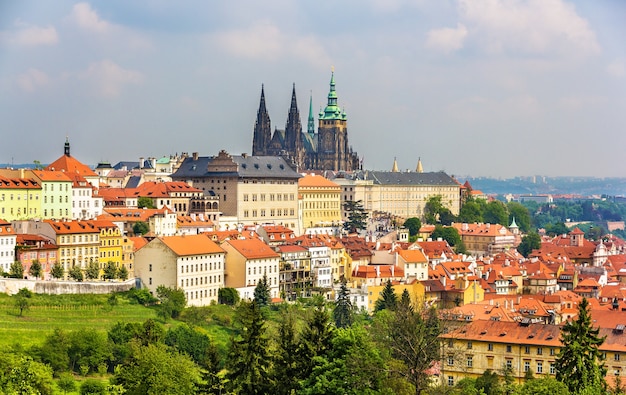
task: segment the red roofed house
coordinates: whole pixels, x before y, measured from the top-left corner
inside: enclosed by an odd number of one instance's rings
[[[451,226],[459,232],[460,236],[467,249],[468,253],[479,255],[488,255],[507,250],[507,249],[517,247],[518,242],[514,234],[505,227],[499,224],[479,223],[481,224],[453,223]]]
[[[67,137],[64,146],[64,154],[56,160],[48,165],[45,170],[61,171],[61,172],[78,174],[83,177],[92,185],[96,188],[99,188],[99,176],[88,166],[82,163],[73,157],[71,156],[69,139]]]
[[[143,286],[148,288],[154,295],[158,286],[182,289],[185,293],[187,305],[198,306],[205,306],[217,301],[219,288],[224,288],[225,251],[214,242],[204,235],[185,235],[155,238],[135,252],[135,264],[134,268],[135,276],[141,279]]]
[[[279,265],[280,255],[262,241],[256,238],[251,239],[233,239],[224,241],[221,245],[226,252],[225,279],[225,286],[237,289],[242,299],[254,299],[254,290],[259,281],[266,275],[271,298],[279,298]]]
[[[42,271],[41,279],[49,279],[49,273],[53,266],[57,262],[58,252],[58,247],[51,241],[43,236],[28,234],[19,234],[17,237],[17,260],[19,260],[23,267],[25,276],[27,276],[33,261],[38,260],[41,265]],[[0,233],[0,237],[4,236]]]

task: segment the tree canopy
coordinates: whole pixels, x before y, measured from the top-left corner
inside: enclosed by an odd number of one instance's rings
[[[349,233],[354,233],[360,230],[366,229],[367,225],[368,214],[364,208],[361,200],[356,201],[346,201],[344,204],[344,209],[348,214],[348,220],[344,222],[344,229]]]

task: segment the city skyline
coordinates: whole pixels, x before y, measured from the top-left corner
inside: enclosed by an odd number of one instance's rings
[[[67,135],[72,145],[72,155],[89,164],[195,152],[215,156],[222,148],[234,155],[252,152],[252,137],[262,83],[273,128],[284,129],[294,82],[300,113],[305,129],[310,94],[315,114],[325,105],[331,69],[334,65],[339,106],[346,111],[350,144],[363,160],[365,169],[390,171],[395,157],[401,170],[414,170],[420,157],[425,171],[442,171],[459,176],[511,177],[523,175],[625,177],[626,171],[621,164],[626,137],[626,49],[622,43],[626,37],[626,4],[618,1],[592,2],[552,0],[427,1],[371,1],[365,2],[208,2],[86,2],[62,1],[51,4],[28,1],[0,4],[0,117],[3,121],[0,163],[49,163],[60,155]]]

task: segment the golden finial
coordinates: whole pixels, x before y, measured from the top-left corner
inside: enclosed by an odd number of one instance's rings
[[[331,68],[331,72],[334,73],[334,65],[332,65]]]

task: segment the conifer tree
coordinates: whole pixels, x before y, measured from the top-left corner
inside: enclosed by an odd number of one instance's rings
[[[279,325],[278,332],[277,351],[274,357],[274,372],[275,390],[278,395],[289,395],[299,387],[299,379],[304,378],[300,376],[301,370],[298,364],[298,338],[296,328],[296,320],[293,310],[289,305],[286,305],[281,312],[281,319]]]
[[[557,367],[556,379],[566,384],[572,394],[576,394],[588,391],[599,393],[607,388],[604,379],[607,370],[604,364],[602,355],[599,350],[605,339],[599,336],[599,328],[593,328],[587,299],[583,298],[578,307],[578,315],[576,319],[566,323],[561,330],[561,339],[563,346],[554,362]]]
[[[255,395],[256,394],[270,394],[273,387],[270,375],[271,357],[268,350],[265,323],[259,306],[255,300],[251,302],[242,302],[238,310],[238,316],[240,327],[239,333],[232,341],[227,366],[227,377],[230,382],[231,390],[235,393]]]
[[[350,293],[346,285],[346,280],[342,281],[333,312],[333,316],[336,328],[343,328],[351,326],[353,321],[353,308],[352,304],[350,300]]]
[[[376,302],[375,311],[379,311],[385,309],[395,311],[397,307],[397,297],[394,291],[390,280],[388,280],[386,285],[381,294],[380,298]]]
[[[264,274],[263,278],[258,282],[255,288],[254,293],[254,301],[261,307],[269,305],[271,300],[270,289],[268,283],[267,276]]]
[[[332,341],[334,334],[330,318],[322,297],[318,296],[316,300],[316,306],[307,322],[303,331],[298,349],[298,363],[302,370],[302,377],[305,378],[309,376],[313,370],[315,364],[314,357],[320,357],[324,358],[332,348]]]

